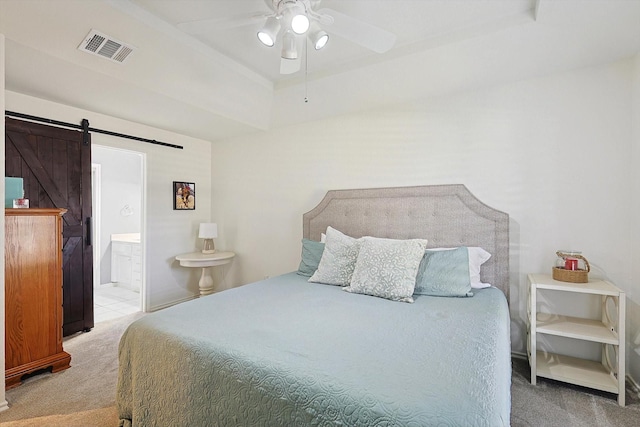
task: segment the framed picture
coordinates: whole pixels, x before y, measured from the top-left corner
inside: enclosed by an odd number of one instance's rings
[[[196,197],[195,192],[195,183],[173,181],[174,206],[174,210],[195,210],[195,201]]]

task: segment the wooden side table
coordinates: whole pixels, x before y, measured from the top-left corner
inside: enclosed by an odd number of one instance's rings
[[[184,254],[176,256],[176,260],[179,261],[181,266],[185,267],[198,268],[202,269],[201,277],[199,283],[200,296],[204,296],[213,293],[213,279],[210,273],[209,267],[221,266],[230,263],[235,256],[235,253],[226,251],[228,252],[217,252],[210,254],[205,254],[201,252],[196,252]]]

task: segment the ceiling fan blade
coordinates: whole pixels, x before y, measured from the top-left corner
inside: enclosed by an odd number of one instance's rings
[[[301,69],[301,59],[299,54],[297,59],[289,59],[281,58],[280,67],[280,74],[293,74],[297,72]]]
[[[239,15],[223,18],[217,18],[197,20],[195,21],[183,22],[176,24],[177,28],[189,34],[202,34],[214,30],[218,31],[250,25],[260,22],[271,15],[266,13],[256,12],[257,13]]]
[[[324,28],[327,32],[335,34],[371,50],[378,53],[383,53],[391,49],[395,43],[396,39],[396,35],[388,31],[339,12],[332,9],[325,8],[316,12],[321,16],[319,21],[329,23],[330,19],[322,17],[327,15],[333,19],[333,23]]]

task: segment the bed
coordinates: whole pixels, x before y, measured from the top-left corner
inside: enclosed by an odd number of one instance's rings
[[[461,297],[412,295],[412,303],[354,292],[344,292],[345,287],[313,282],[299,270],[178,305],[145,316],[130,325],[120,341],[117,404],[120,426],[510,426],[510,396],[511,374],[508,299],[509,256],[508,215],[484,205],[461,184],[373,189],[329,191],[317,207],[303,215],[303,241],[317,245],[323,234],[338,231],[360,243],[360,255],[377,239],[395,245],[398,240],[411,242],[412,252],[420,248],[431,256],[453,257],[445,248],[482,248],[492,255],[481,264],[480,280],[493,286],[476,288]],[[333,243],[334,234],[326,234],[325,253]],[[357,263],[351,279],[353,284],[362,270]],[[323,269],[324,253],[313,277]],[[461,253],[470,257],[471,249],[454,250]]]

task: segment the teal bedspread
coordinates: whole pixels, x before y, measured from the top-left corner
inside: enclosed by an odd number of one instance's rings
[[[510,390],[511,374],[508,307],[503,292],[494,288],[475,290],[473,298],[451,298],[420,296],[411,304],[344,292],[339,287],[309,283],[303,277],[290,273],[181,304],[146,316],[131,324],[120,341],[117,404],[121,426],[475,426],[508,426],[510,421]]]

